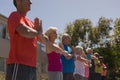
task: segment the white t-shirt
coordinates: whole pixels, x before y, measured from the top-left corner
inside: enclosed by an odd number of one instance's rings
[[[85,68],[84,61],[75,60],[75,70],[74,74],[78,74],[84,77],[85,77]],[[77,58],[79,55],[76,55]]]

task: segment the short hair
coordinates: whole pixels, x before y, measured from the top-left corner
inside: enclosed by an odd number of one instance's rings
[[[94,55],[98,57],[100,56],[99,53],[95,52]]]
[[[71,39],[70,35],[66,33],[65,32],[62,36],[62,43],[66,37],[69,37]]]
[[[86,50],[87,54],[89,50],[92,50],[92,48],[87,48]]]
[[[48,40],[50,35],[53,31],[54,32],[58,30],[57,29],[56,27],[49,27],[44,34],[48,37]]]
[[[13,3],[15,7],[17,6],[16,1],[17,0],[13,0]]]
[[[76,51],[80,50],[83,51],[83,47],[82,47],[78,45],[78,46],[75,47]]]

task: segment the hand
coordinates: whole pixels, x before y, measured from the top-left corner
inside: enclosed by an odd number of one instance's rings
[[[66,59],[70,59],[74,56],[72,54],[68,54],[68,52],[66,50],[64,55]]]
[[[75,51],[76,51],[74,46],[70,47],[72,48],[72,52],[75,53]]]
[[[34,25],[35,27],[34,28],[40,33],[42,33],[42,22],[43,21],[39,20],[40,19],[36,17],[34,20]]]

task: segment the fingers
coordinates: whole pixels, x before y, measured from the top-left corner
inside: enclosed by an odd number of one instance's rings
[[[34,24],[36,28],[37,27],[40,25],[40,21],[39,18],[36,17],[34,20]]]
[[[42,33],[42,20],[40,20],[37,16],[34,20],[34,25],[36,30],[40,33]]]

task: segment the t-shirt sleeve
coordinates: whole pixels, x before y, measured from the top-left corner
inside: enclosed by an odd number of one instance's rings
[[[16,29],[22,22],[22,18],[20,14],[16,12],[17,13],[12,13],[8,20],[8,27],[10,30],[12,34],[14,34],[16,30]]]

